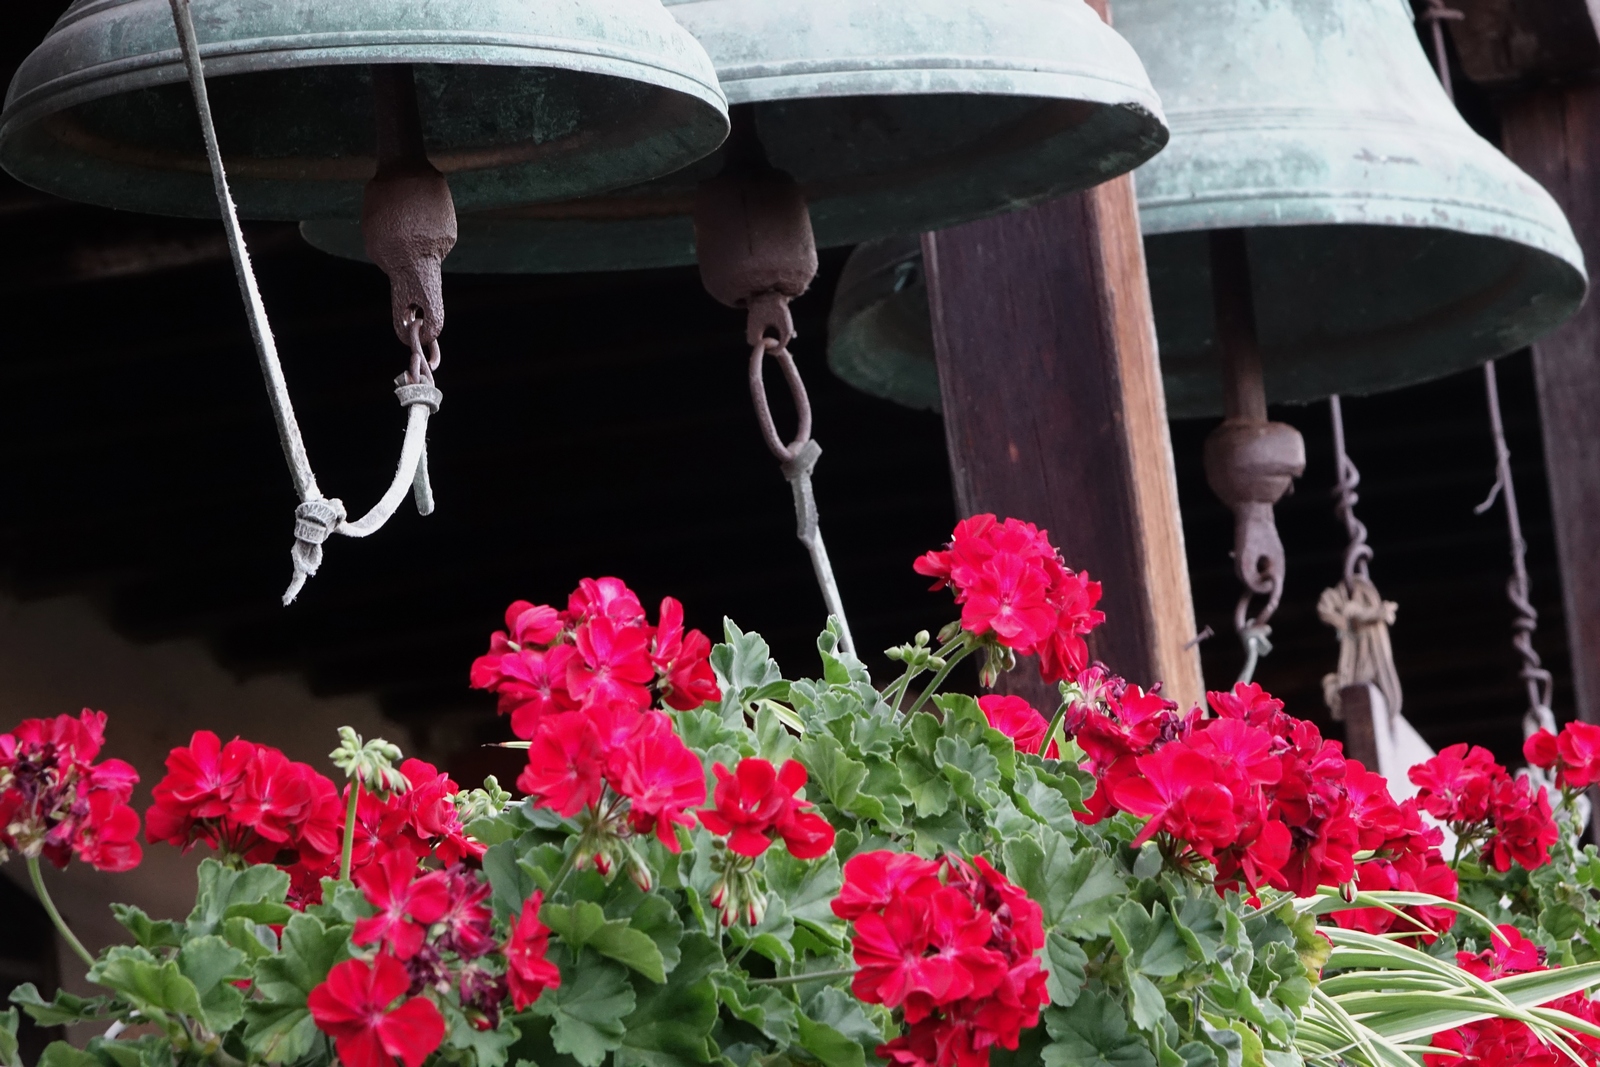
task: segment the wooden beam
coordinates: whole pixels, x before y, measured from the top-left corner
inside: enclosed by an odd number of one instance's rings
[[[1595,0],[1451,0],[1450,6],[1461,11],[1464,18],[1446,23],[1466,74],[1471,80],[1490,87],[1525,86],[1587,78],[1600,71],[1600,41],[1592,15]]]
[[[1195,627],[1147,278],[1131,177],[1123,177],[1083,193],[1019,212],[926,235],[924,248],[947,440],[959,511],[965,515],[987,512],[1027,519],[1047,528],[1071,565],[1104,582],[1107,623],[1090,638],[1091,654],[1136,683],[1164,682],[1167,694],[1186,706],[1204,696],[1197,651],[1189,643]],[[1019,670],[1007,684],[1047,710],[1057,701],[1038,679]]]
[[[1547,470],[1563,584],[1563,594],[1579,716],[1587,722],[1600,722],[1600,303],[1593,294],[1574,318],[1533,347]],[[1600,263],[1600,85],[1529,93],[1508,104],[1502,111],[1502,140],[1508,155],[1553,194],[1567,214],[1593,272]]]

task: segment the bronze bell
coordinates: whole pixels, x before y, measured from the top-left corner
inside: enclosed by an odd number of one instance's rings
[[[239,213],[249,219],[361,218],[370,235],[368,251],[395,280],[396,330],[405,340],[408,322],[422,319],[425,344],[443,324],[437,265],[454,241],[454,213],[589,195],[679,169],[713,150],[727,134],[726,102],[704,50],[653,0],[596,0],[583,4],[531,4],[518,0],[336,0],[193,0],[192,9],[218,132]],[[16,73],[0,121],[0,165],[21,181],[60,196],[117,208],[173,215],[216,216],[218,211],[167,0],[76,0]]]
[[[867,0],[814,0],[795,6],[764,0],[667,0],[668,10],[706,47],[734,110],[749,112],[748,127],[765,164],[792,177],[809,208],[815,242],[825,248],[977,218],[1093,185],[1147,160],[1166,141],[1160,107],[1130,47],[1081,0],[930,0],[894,5]],[[734,145],[667,179],[588,200],[541,204],[462,219],[461,237],[446,269],[485,272],[556,272],[633,269],[695,262],[693,211],[696,187],[748,149]],[[358,259],[364,253],[359,235],[346,223],[312,221],[302,228],[312,245]]]

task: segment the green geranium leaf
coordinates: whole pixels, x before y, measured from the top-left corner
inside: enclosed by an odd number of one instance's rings
[[[1109,858],[1090,849],[1075,853],[1066,837],[1046,827],[1038,827],[1036,837],[1021,837],[1005,842],[1004,852],[1008,874],[1042,907],[1047,925],[1058,926],[1071,936],[1102,937],[1110,932],[1110,916],[1126,897],[1128,887]]]
[[[730,619],[724,619],[725,643],[715,646],[709,657],[723,694],[722,710],[738,709],[741,715],[747,714],[757,699],[787,700],[789,688],[778,665],[771,657],[768,643],[757,633],[744,633]]]
[[[127,946],[114,946],[90,969],[89,980],[112,990],[139,1010],[146,1018],[160,1022],[173,1014],[198,1019],[202,1014],[199,994],[193,982],[182,974],[176,960],[159,960],[146,949]]]
[[[504,1016],[496,1029],[479,1030],[454,1003],[447,999],[443,1001],[443,1012],[447,1025],[446,1046],[472,1053],[476,1067],[501,1067],[506,1063],[509,1051],[520,1039],[520,1034],[510,1018]]]
[[[586,1067],[598,1067],[607,1053],[620,1047],[628,1029],[623,1021],[634,1009],[636,1002],[634,991],[622,966],[606,962],[588,962],[580,966],[562,966],[560,987],[548,989],[533,1006],[532,1011],[552,1018],[551,1040],[557,1051],[570,1055]]]
[[[897,763],[903,785],[915,809],[918,820],[940,816],[948,811],[955,798],[955,789],[934,764],[932,757],[918,754],[913,750],[903,750]]]
[[[221,935],[228,944],[244,953],[251,961],[275,954],[280,940],[270,927],[239,917],[224,920]]]
[[[842,811],[854,812],[857,800],[869,801],[868,810],[876,807],[876,816],[881,818],[883,806],[874,800],[859,796],[859,790],[867,775],[867,769],[864,763],[850,758],[838,740],[829,733],[819,732],[807,736],[799,745],[799,757],[807,768],[810,780],[835,807]]]
[[[242,1019],[244,999],[240,989],[230,983],[235,980],[249,978],[250,974],[245,953],[229,944],[224,938],[216,935],[190,939],[179,952],[177,960],[179,969],[193,984],[200,996],[202,1022],[215,1033],[225,1033]]]
[[[1111,933],[1118,950],[1124,957],[1127,968],[1131,971],[1154,977],[1171,977],[1180,974],[1189,963],[1187,948],[1163,905],[1155,904],[1153,915],[1137,902],[1129,900],[1120,907],[1112,920]]]
[[[1157,986],[1142,974],[1132,973],[1126,976],[1131,997],[1132,1021],[1138,1029],[1154,1034],[1161,1028],[1168,1016],[1165,998]]]
[[[618,961],[637,971],[653,982],[664,982],[666,978],[664,956],[654,940],[622,919],[608,920],[600,905],[586,901],[580,901],[572,905],[545,904],[540,913],[540,919],[576,953],[579,949],[587,947],[604,956]]]
[[[318,1032],[305,1003],[310,992],[325,980],[330,969],[348,955],[351,928],[343,924],[325,925],[321,919],[306,913],[292,917],[282,933],[280,954],[257,960],[254,967],[254,989],[261,999],[253,999],[245,1005],[246,1027],[242,1038],[246,1047],[265,1061],[273,1063],[293,1062],[310,1051]]]
[[[944,737],[937,742],[935,750],[935,763],[954,788],[957,795],[971,804],[982,806],[976,790],[978,783],[991,783],[999,780],[999,763],[988,749],[982,746],[974,747],[964,739]]]
[[[147,948],[177,947],[183,942],[184,930],[181,924],[168,920],[152,920],[146,912],[136,906],[113,903],[111,909],[116,920],[133,935],[138,945]]]
[[[852,1040],[862,1049],[863,1057],[875,1057],[875,1048],[886,1040],[883,1032],[868,1016],[862,1003],[846,992],[833,986],[826,986],[811,997],[804,1006],[805,1017],[814,1023],[824,1025]]]
[[[762,701],[758,704],[755,720],[756,745],[758,754],[776,767],[780,767],[793,756],[798,744],[798,739],[784,720],[792,715],[771,701]]]
[[[825,1067],[865,1067],[865,1051],[859,1043],[828,1024],[817,1022],[800,1013],[797,1020],[801,1047]]]
[[[803,923],[831,938],[842,937],[845,924],[833,914],[831,903],[842,887],[842,876],[839,861],[832,851],[818,860],[801,860],[790,855],[787,849],[774,847],[765,854],[763,863],[768,888],[785,902],[788,913],[795,921]]]
[[[23,983],[11,991],[9,998],[10,1002],[19,1006],[40,1026],[53,1027],[99,1019],[106,1007],[109,998],[101,997],[86,999],[58,989],[52,1001],[44,1001],[33,983]]]
[[[212,858],[206,858],[200,865],[198,872],[199,887],[195,907],[187,919],[187,933],[192,938],[218,933],[225,919],[234,916],[247,918],[257,922],[283,922],[288,920],[291,911],[285,906],[289,884],[289,875],[275,866],[263,864],[236,871],[225,867]]]
[[[507,920],[520,913],[524,902],[537,887],[532,874],[518,863],[519,854],[515,842],[503,842],[492,846],[486,852],[482,862],[483,870],[491,885],[491,902],[497,919]]]
[[[686,934],[682,946],[682,959],[665,984],[641,989],[635,1010],[624,1019],[625,1035],[615,1057],[615,1067],[677,1067],[714,1062],[715,1049],[710,1037],[717,1018],[718,994],[709,976],[725,963],[716,943],[700,933]]]
[[[786,1047],[794,1042],[796,1022],[796,1006],[781,990],[771,987],[757,987],[753,990],[747,985],[744,976],[735,972],[725,972],[715,977],[714,982],[718,997],[725,1010],[741,1021],[760,1030],[780,1048]]]
[[[0,1013],[0,1067],[22,1067],[20,1059],[18,1034],[20,1023],[20,1014],[15,1007]]]
[[[89,1052],[78,1049],[64,1041],[55,1041],[46,1046],[38,1061],[38,1067],[104,1067],[100,1060]]]
[[[1024,765],[1017,768],[1015,779],[1015,793],[1019,808],[1034,819],[1054,828],[1071,825],[1075,820],[1073,802],[1082,798],[1069,796],[1065,790],[1041,780],[1036,768]]]
[[[658,893],[638,895],[628,907],[630,926],[651,939],[660,954],[665,973],[670,974],[680,961],[684,926],[675,909],[668,900]]]
[[[1060,1006],[1069,1007],[1076,1002],[1081,991],[1087,982],[1086,969],[1088,957],[1080,945],[1057,931],[1051,931],[1047,936],[1045,952],[1050,974],[1047,988],[1052,1001]]]
[[[1156,1058],[1148,1044],[1130,1029],[1129,1019],[1123,1007],[1106,993],[1090,990],[1084,992],[1073,1006],[1066,1008],[1050,1008],[1045,1013],[1046,1027],[1052,1040],[1043,1053],[1044,1067],[1158,1067]]]
[[[760,925],[752,929],[738,924],[729,929],[728,933],[731,943],[740,948],[748,946],[749,950],[775,962],[792,963],[794,958],[792,943],[795,930],[794,922],[780,896],[768,893],[767,908]]]

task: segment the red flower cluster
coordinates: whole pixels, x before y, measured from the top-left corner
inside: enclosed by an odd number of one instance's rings
[[[496,948],[488,882],[460,864],[439,871],[422,868],[417,857],[398,847],[357,872],[354,881],[376,913],[356,922],[351,941],[357,945],[377,944],[382,954],[401,962],[409,979],[409,992],[417,995],[431,990],[443,996],[454,986],[464,1013],[481,1030],[498,1027],[500,1006],[507,993],[507,978],[479,961]]]
[[[1532,767],[1555,771],[1555,784],[1562,789],[1583,789],[1600,781],[1600,725],[1574,721],[1566,725],[1558,735],[1542,729],[1524,743],[1524,756]]]
[[[1135,844],[1161,834],[1181,846],[1180,857],[1214,863],[1219,888],[1272,886],[1308,896],[1319,886],[1355,882],[1364,886],[1426,891],[1454,899],[1455,877],[1437,851],[1443,834],[1424,825],[1414,803],[1395,804],[1382,777],[1343,756],[1341,744],[1324,740],[1314,725],[1284,713],[1282,704],[1256,685],[1240,683],[1231,692],[1207,694],[1215,718],[1203,718],[1198,708],[1183,716],[1172,703],[1092,668],[1079,678],[1083,696],[1068,709],[1066,725],[1089,757],[1086,767],[1098,779],[1089,819],[1120,810],[1148,819]],[[1447,924],[1449,915],[1429,915],[1423,921]],[[1376,854],[1357,867],[1357,852]]]
[[[278,749],[236,738],[225,744],[211,731],[197,731],[187,747],[174,748],[166,759],[167,774],[153,789],[154,802],[146,817],[146,840],[168,842],[186,850],[198,842],[253,863],[274,863],[290,871],[296,899],[306,903],[318,899],[320,878],[337,876],[348,796],[308,764],[291,761]],[[459,789],[450,778],[425,761],[409,759],[399,768],[412,787],[407,792],[382,799],[364,790],[358,800],[352,869],[357,871],[391,851],[402,851],[413,863],[430,855],[447,864],[482,856],[483,846],[467,838],[452,799]]]
[[[656,693],[668,707],[686,711],[721,696],[709,663],[710,641],[698,631],[683,632],[682,606],[672,598],[663,600],[659,625],[651,626],[637,596],[616,578],[584,579],[563,612],[519,601],[506,610],[507,630],[492,635],[490,652],[473,663],[472,685],[499,693],[501,712],[511,714],[513,732],[530,743],[528,763],[516,785],[539,804],[569,818],[586,809],[598,813],[607,788],[628,802],[625,818],[632,833],[654,833],[671,852],[680,850],[675,827],[694,825],[689,810],[705,802],[704,769],[698,757],[681,742],[668,715],[650,708]],[[593,857],[606,870],[611,860],[603,850]]]
[[[1501,1018],[1490,1018],[1433,1036],[1432,1046],[1442,1052],[1424,1054],[1424,1067],[1503,1067],[1514,1064],[1523,1067],[1560,1067],[1574,1062],[1558,1049],[1541,1041],[1523,1022]],[[1545,971],[1544,952],[1512,926],[1503,924],[1491,949],[1476,954],[1463,952],[1457,954],[1458,965],[1480,979],[1491,980],[1515,974]],[[1562,1011],[1592,1024],[1600,1024],[1600,1005],[1580,991],[1542,1006]],[[1573,1031],[1565,1036],[1580,1062],[1591,1067],[1600,1067],[1600,1039]]]
[[[1071,679],[1088,664],[1085,635],[1104,621],[1104,613],[1094,608],[1101,596],[1101,585],[1066,567],[1045,531],[1016,519],[997,520],[993,514],[982,514],[958,522],[947,550],[929,552],[914,562],[916,572],[936,579],[933,589],[953,587],[963,629],[979,636],[993,634],[998,643],[1020,654],[1039,653],[1041,674],[1048,681]]]
[[[317,1027],[334,1038],[339,1062],[346,1067],[394,1067],[397,1059],[408,1067],[418,1067],[443,1041],[446,1031],[445,1021],[437,1006],[424,996],[407,994],[411,983],[401,962],[382,952],[369,963],[355,958],[334,965],[325,981],[310,992],[306,1002]]]
[[[1464,844],[1482,845],[1482,860],[1501,872],[1508,872],[1513,862],[1531,871],[1548,862],[1550,848],[1560,836],[1545,787],[1535,789],[1526,777],[1512,777],[1486,749],[1461,743],[1448,747],[1428,761],[1410,769],[1409,777],[1420,788],[1416,800],[1434,817],[1448,823]]]
[[[10,733],[0,734],[0,861],[11,850],[30,858],[42,856],[60,869],[74,854],[98,869],[120,873],[137,866],[141,858],[138,814],[127,804],[139,776],[129,764],[115,758],[93,763],[104,743],[106,713],[84,709],[79,716],[24,720]]]
[[[990,726],[1013,739],[1018,751],[1038,754],[1049,729],[1049,721],[1025,700],[1017,696],[990,694],[979,697],[978,703]],[[1059,757],[1059,743],[1052,742],[1044,756],[1053,759]]]
[[[711,642],[699,630],[684,631],[682,605],[671,597],[662,600],[659,625],[650,625],[637,595],[617,578],[584,579],[569,599],[566,611],[518,600],[506,610],[506,630],[492,634],[489,651],[471,664],[471,686],[497,693],[500,713],[511,715],[513,733],[527,741],[535,736],[540,718],[560,712],[606,710],[644,711],[657,693],[667,707],[686,711],[721,697],[709,660]]]
[[[1046,977],[1035,954],[1045,944],[1042,911],[1024,892],[979,857],[971,865],[951,855],[938,862],[907,854],[875,851],[857,854],[844,865],[844,887],[831,906],[836,915],[855,924],[853,951],[858,968],[851,989],[860,1000],[903,1010],[908,1032],[875,1050],[881,1058],[906,1067],[987,1067],[991,1047],[1016,1049],[1021,1031],[1036,1025],[1047,998]]]
[[[798,859],[811,860],[826,854],[834,845],[835,830],[827,820],[811,811],[811,804],[794,796],[807,783],[807,771],[799,761],[789,760],[777,771],[770,762],[757,758],[744,758],[731,773],[720,761],[713,768],[718,781],[714,793],[714,807],[698,812],[701,823],[714,834],[728,835],[728,846],[733,852],[752,858],[764,854],[776,835],[782,837],[790,853]]]

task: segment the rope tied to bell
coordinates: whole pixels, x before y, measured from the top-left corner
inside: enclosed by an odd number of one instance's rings
[[[359,520],[349,521],[343,501],[322,494],[307,454],[227,178],[209,102],[200,49],[189,0],[170,0],[176,30],[203,136],[219,209],[285,458],[298,496],[291,556],[293,575],[281,602],[286,606],[294,601],[308,579],[320,569],[326,540],[331,536],[366,537],[380,529],[396,511],[410,488],[420,514],[427,516],[435,509],[426,458],[426,434],[429,417],[438,410],[443,398],[432,377],[441,360],[436,324],[426,323],[416,308],[398,325],[408,336],[411,351],[409,369],[395,380],[395,394],[408,417],[395,477],[382,499]]]

